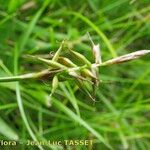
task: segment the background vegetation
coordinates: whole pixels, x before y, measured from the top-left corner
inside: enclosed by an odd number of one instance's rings
[[[96,97],[97,102],[93,102],[89,97],[78,88],[75,82],[71,81],[60,83],[53,100],[52,106],[48,108],[48,101],[52,83],[48,80],[36,81],[28,81],[5,83],[0,83],[0,140],[15,140],[26,141],[27,139],[38,140],[91,139],[93,140],[93,149],[98,150],[105,150],[111,148],[117,150],[125,149],[140,150],[148,150],[150,146],[149,138],[150,124],[149,120],[150,118],[150,66],[150,56],[144,58],[123,64],[100,68],[100,79],[106,81],[111,81],[111,83],[101,83],[97,92]],[[48,54],[52,51],[55,52],[58,48],[62,40],[68,39],[70,47],[83,54],[92,62],[91,51],[91,46],[89,41],[85,35],[87,31],[91,34],[93,41],[101,44],[102,61],[107,60],[113,57],[139,50],[150,48],[150,9],[149,0],[143,0],[141,1],[133,0],[65,0],[61,1],[57,0],[33,0],[29,1],[25,0],[0,0],[0,77],[9,76],[31,72],[38,71],[45,68],[45,66],[36,61],[27,59],[23,56],[26,54],[39,55]],[[16,147],[0,146],[0,149],[17,149],[21,150],[30,149],[42,149],[42,147],[28,147],[24,144],[20,144]],[[64,149],[75,149],[79,150],[84,149],[92,149],[91,147],[79,146],[66,146]],[[61,146],[50,145],[52,146],[43,146],[44,149],[63,149]]]

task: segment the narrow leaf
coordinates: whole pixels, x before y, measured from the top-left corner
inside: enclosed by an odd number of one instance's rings
[[[19,138],[17,134],[10,126],[11,125],[8,125],[0,116],[0,134],[4,135],[6,137],[11,140],[18,140]]]
[[[93,128],[85,121],[81,118],[68,108],[60,102],[58,100],[54,99],[53,100],[53,105],[58,109],[62,111],[66,114],[72,119],[76,122],[83,126],[84,127],[94,135],[103,143],[109,148],[111,148],[111,147],[107,142],[102,135],[99,134],[101,133],[99,133]]]

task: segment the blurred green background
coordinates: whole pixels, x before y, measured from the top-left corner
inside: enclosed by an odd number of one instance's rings
[[[4,146],[0,145],[0,149],[8,150],[11,149],[19,150],[34,149],[48,149],[87,150],[85,149],[104,150],[110,149],[119,150],[148,150],[150,147],[149,135],[150,126],[150,56],[146,56],[142,58],[131,62],[118,65],[100,68],[100,79],[110,83],[101,83],[96,95],[96,102],[92,101],[89,96],[82,92],[73,81],[68,81],[60,83],[53,100],[52,106],[48,108],[47,104],[51,88],[51,81],[22,81],[18,83],[0,83],[0,140],[17,140],[25,142],[27,139],[34,140],[42,140],[87,139],[93,140],[93,146],[68,146],[47,145],[41,147],[33,146],[26,146],[26,144],[19,144],[16,146]],[[86,35],[89,31],[92,38],[95,43],[100,43],[101,47],[102,59],[104,61],[120,55],[139,50],[150,49],[150,9],[149,0],[78,0],[29,0],[0,0],[0,77],[11,76],[17,74],[22,74],[30,72],[38,71],[47,67],[37,62],[24,58],[25,54],[38,55],[44,55],[57,50],[62,40],[68,40],[70,47],[83,54],[91,61],[93,61],[91,53],[91,45]]]

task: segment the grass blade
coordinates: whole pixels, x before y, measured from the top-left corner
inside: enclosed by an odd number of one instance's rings
[[[48,0],[44,1],[43,5],[38,12],[37,12],[32,20],[29,25],[27,29],[27,31],[26,29],[23,35],[19,44],[20,53],[22,50],[23,52],[24,47],[27,42],[28,38],[32,32],[33,29],[38,20],[45,9],[51,0]]]
[[[106,144],[104,145],[111,149],[111,147],[106,141],[102,135],[101,135],[94,129],[86,122],[72,111],[60,102],[58,100],[54,99],[53,100],[53,105],[58,109],[62,111],[66,114],[72,119],[76,122],[83,126],[84,127],[94,135],[104,144]]]
[[[10,126],[11,125],[8,125],[0,116],[0,133],[6,137],[11,140],[18,140],[19,138],[17,134]]]
[[[86,17],[79,13],[75,12],[69,12],[69,14],[74,15],[81,19],[82,20],[95,30],[99,36],[100,36],[107,46],[109,50],[113,57],[116,57],[117,55],[112,45],[104,33],[91,21]]]

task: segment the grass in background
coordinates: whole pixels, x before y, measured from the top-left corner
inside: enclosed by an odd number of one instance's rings
[[[17,83],[0,83],[0,139],[18,139],[22,141],[29,139],[39,140],[92,139],[94,149],[100,149],[104,150],[110,148],[115,149],[147,150],[150,145],[149,139],[150,135],[149,133],[150,127],[149,123],[150,97],[150,81],[149,56],[124,64],[106,67],[100,69],[100,78],[105,81],[114,81],[109,84],[101,84],[95,98],[98,102],[94,102],[80,90],[74,82],[70,81],[61,84],[55,93],[52,107],[47,108],[47,99],[51,90],[50,81],[25,81]],[[61,41],[65,39],[69,40],[69,45],[92,61],[90,42],[85,37],[86,31],[90,32],[95,43],[100,43],[102,52],[103,61],[118,55],[124,54],[142,49],[149,49],[150,22],[149,17],[150,8],[148,0],[138,1],[130,0],[112,0],[111,2],[107,0],[83,0],[79,1],[73,0],[58,1],[54,0],[38,1],[12,0],[10,2],[2,0],[0,3],[0,67],[0,76],[10,76],[13,74],[21,74],[41,70],[44,66],[36,62],[24,58],[25,54],[42,55],[58,49]],[[62,149],[62,147],[52,146],[38,147],[41,149]],[[15,149],[34,149],[23,145],[18,145]],[[74,149],[91,149],[91,147],[78,146]],[[73,149],[73,146],[68,146],[63,149]],[[1,147],[4,149],[11,149],[8,147]]]

